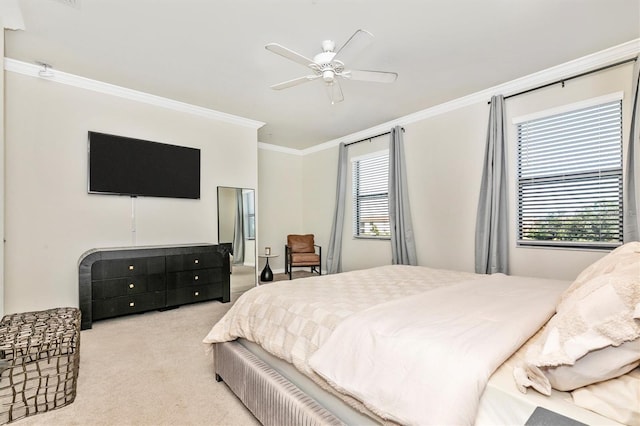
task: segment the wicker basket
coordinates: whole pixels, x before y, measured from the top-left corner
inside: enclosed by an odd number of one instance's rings
[[[79,308],[58,308],[49,310],[7,315],[0,321],[0,423],[5,424],[36,414],[68,405],[75,400],[80,356],[80,334],[81,314]]]

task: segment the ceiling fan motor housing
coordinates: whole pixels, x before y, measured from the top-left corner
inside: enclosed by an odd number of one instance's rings
[[[323,52],[333,52],[335,49],[335,42],[331,40],[325,40],[322,42],[322,46]]]
[[[331,69],[327,69],[322,72],[322,77],[325,82],[329,83],[333,81],[334,79],[335,74],[333,70]]]

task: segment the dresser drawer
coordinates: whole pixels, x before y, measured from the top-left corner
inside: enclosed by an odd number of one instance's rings
[[[211,251],[211,252],[166,256],[166,268],[167,272],[203,269],[217,267],[222,267],[223,263],[223,259],[219,253]]]
[[[165,272],[165,257],[161,256],[157,257],[133,258],[106,260],[100,260],[93,263],[91,275],[93,281],[114,278],[118,278],[152,274],[161,274]]]
[[[167,292],[167,306],[172,306],[201,301],[218,298],[222,297],[222,290],[221,285],[217,284],[211,285],[197,285],[169,290]]]
[[[145,275],[97,281],[92,281],[92,299],[96,300],[122,296],[149,292],[164,291],[166,287],[165,274],[154,274],[152,275]]]
[[[222,268],[213,268],[209,269],[205,269],[190,271],[176,272],[166,273],[167,281],[167,289],[172,289],[196,285],[208,285],[222,281]]]
[[[166,292],[152,292],[154,293],[133,294],[135,295],[125,296],[102,300],[94,300],[92,303],[92,315],[94,320],[99,319],[107,318],[134,313],[163,308],[166,301]]]

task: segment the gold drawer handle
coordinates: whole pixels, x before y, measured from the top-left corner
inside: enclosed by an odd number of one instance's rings
[[[199,292],[197,290],[194,294],[195,296],[199,296]]]
[[[129,265],[129,270],[134,270],[134,265]]]
[[[199,260],[197,259],[195,259],[194,262],[195,264],[199,264]]]
[[[199,276],[197,275],[195,275],[194,280],[196,280],[196,282],[199,278]]]
[[[129,286],[130,289],[132,289],[136,286],[132,283],[130,283]]]
[[[130,302],[129,305],[130,307],[134,307],[135,306],[135,302]]]

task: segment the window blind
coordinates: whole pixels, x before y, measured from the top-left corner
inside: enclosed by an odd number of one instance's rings
[[[355,237],[365,237],[374,238],[379,237],[388,238],[390,234],[388,196],[388,180],[389,158],[388,153],[353,161],[353,196],[354,204],[353,227]]]
[[[614,247],[622,243],[622,104],[620,100],[529,121],[518,124],[518,244],[523,245],[539,245],[573,247]]]

